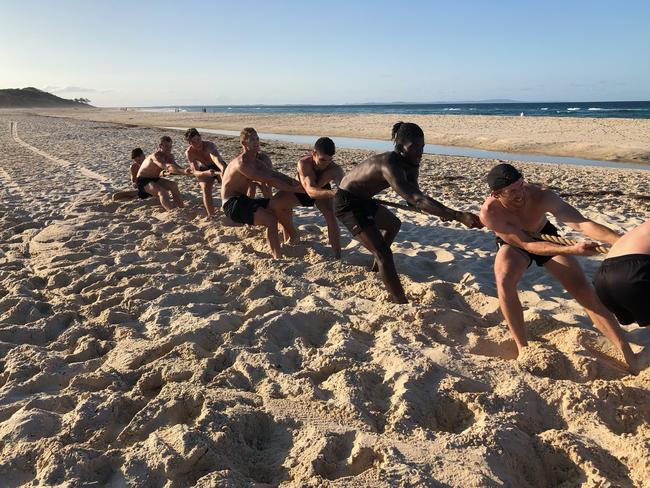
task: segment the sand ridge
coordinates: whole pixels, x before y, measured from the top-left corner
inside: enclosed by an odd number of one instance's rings
[[[323,220],[314,209],[298,211],[296,221],[305,242],[288,248],[285,259],[271,260],[259,229],[226,226],[222,217],[206,222],[196,181],[177,177],[188,208],[163,214],[153,199],[115,204],[97,186],[96,173],[112,191],[128,184],[128,153],[137,145],[150,152],[163,130],[16,114],[0,117],[0,197],[4,203],[0,223],[0,475],[5,486],[204,486],[648,486],[650,372],[632,378],[618,367],[616,352],[588,325],[581,311],[549,277],[532,268],[522,282],[528,330],[535,342],[524,361],[512,361],[514,347],[499,313],[491,269],[494,252],[493,235],[397,210],[404,223],[394,249],[410,305],[388,305],[377,277],[366,270],[371,258],[344,232],[342,263],[331,259]],[[621,230],[641,222],[649,212],[647,177],[643,172],[527,165],[523,168],[528,179],[552,186],[592,217]],[[426,156],[421,187],[451,205],[475,211],[485,195],[482,176],[492,161]],[[287,175],[306,148],[274,142],[263,147]],[[238,149],[234,138],[214,137],[224,157],[233,157]],[[337,158],[346,168],[364,158],[364,151],[339,151]],[[17,122],[20,139],[29,147],[15,141],[10,122]],[[176,132],[174,152],[182,162],[180,135]],[[588,273],[595,271],[597,259],[582,261]],[[638,345],[649,339],[632,326]]]

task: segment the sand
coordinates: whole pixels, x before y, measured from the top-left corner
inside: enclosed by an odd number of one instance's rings
[[[4,486],[305,487],[650,486],[650,369],[632,377],[620,368],[620,357],[593,328],[577,305],[540,269],[530,269],[520,285],[532,347],[520,361],[513,360],[515,348],[499,313],[492,271],[495,238],[487,231],[472,231],[422,215],[396,211],[404,223],[393,250],[411,304],[403,307],[384,303],[386,295],[376,276],[366,270],[372,259],[343,231],[344,260],[332,260],[323,220],[314,209],[300,209],[295,216],[304,243],[287,247],[285,259],[271,260],[259,229],[226,226],[221,213],[213,222],[204,219],[198,186],[191,177],[177,177],[188,207],[164,214],[153,200],[112,203],[107,193],[128,186],[128,153],[137,145],[149,152],[164,130],[6,112],[0,114],[0,485]],[[620,230],[644,222],[650,210],[648,172],[527,164],[521,166],[529,180],[551,186],[590,217]],[[421,179],[423,189],[453,207],[476,211],[485,196],[484,174],[494,161],[454,157],[425,156]],[[307,147],[270,142],[263,148],[288,175]],[[348,169],[369,154],[362,151],[340,150],[336,158]],[[635,351],[650,342],[646,329],[626,327]],[[234,138],[211,136],[227,159],[239,150]],[[598,268],[598,258],[581,260],[589,276]],[[174,132],[175,154],[182,161],[180,134]],[[398,201],[393,192],[381,196]]]
[[[396,121],[405,120],[417,123],[424,129],[427,143],[432,144],[469,147],[489,150],[522,153],[529,153],[635,163],[650,163],[650,119],[640,119],[486,116],[444,115],[342,114],[310,114],[252,115],[221,113],[155,113],[112,109],[70,110],[39,110],[44,114],[57,114],[81,119],[156,127],[199,127],[240,131],[242,127],[251,126],[265,133],[323,135],[390,140],[390,129]]]

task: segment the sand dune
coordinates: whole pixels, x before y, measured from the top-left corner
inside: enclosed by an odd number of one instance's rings
[[[198,186],[193,179],[177,177],[188,208],[163,214],[154,200],[112,203],[107,193],[128,185],[128,153],[136,145],[150,152],[162,130],[6,112],[0,116],[0,347],[0,477],[3,486],[314,486],[534,486],[650,486],[650,369],[634,378],[621,369],[619,356],[590,325],[578,306],[545,274],[532,268],[522,282],[522,299],[533,346],[522,361],[512,361],[516,350],[499,313],[492,272],[494,240],[487,231],[471,231],[422,215],[396,211],[404,223],[395,245],[396,260],[411,302],[407,307],[383,303],[386,295],[376,276],[366,271],[371,259],[347,233],[343,234],[344,256],[341,262],[331,259],[324,222],[315,210],[300,209],[295,217],[304,242],[287,248],[285,259],[271,260],[259,229],[226,226],[223,217],[205,221]],[[619,230],[645,221],[650,210],[646,172],[539,165],[524,165],[527,179],[553,187],[590,216]],[[483,176],[494,161],[426,156],[421,187],[447,204],[476,211],[486,193]],[[263,146],[279,168],[290,174],[306,147],[276,143]],[[348,168],[368,155],[361,151],[339,151],[338,160]],[[214,137],[227,159],[237,154],[237,140]],[[648,342],[648,334],[631,325],[635,351]],[[598,267],[597,258],[582,261],[589,275]],[[181,160],[180,134],[174,134],[176,156]]]

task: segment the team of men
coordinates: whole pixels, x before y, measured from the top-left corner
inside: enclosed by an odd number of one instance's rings
[[[329,241],[336,259],[341,258],[341,243],[337,218],[374,257],[373,270],[378,272],[394,303],[406,303],[407,299],[394,264],[391,246],[401,227],[400,219],[372,197],[390,187],[413,208],[439,217],[443,221],[457,221],[469,228],[486,227],[495,233],[497,250],[494,269],[500,307],[519,352],[527,346],[523,309],[518,297],[517,284],[532,262],[544,267],[583,307],[598,330],[620,350],[632,372],[639,371],[638,356],[633,353],[619,325],[636,322],[642,327],[650,324],[650,220],[622,237],[612,230],[587,218],[552,191],[527,182],[516,168],[508,164],[498,164],[486,175],[490,192],[478,215],[453,209],[422,193],[417,182],[424,148],[424,134],[417,124],[399,122],[392,129],[393,150],[372,156],[354,167],[347,175],[334,160],[335,143],[327,137],[318,138],[310,154],[298,160],[295,179],[275,170],[269,156],[260,150],[260,140],[254,128],[245,128],[240,133],[241,152],[227,165],[213,142],[203,140],[195,128],[185,132],[187,168],[178,166],[171,151],[173,141],[167,136],[162,137],[156,151],[145,158],[140,148],[132,152],[131,178],[136,190],[124,190],[113,195],[114,200],[157,195],[164,210],[183,206],[178,184],[162,176],[170,174],[193,175],[198,180],[208,218],[215,216],[213,189],[214,181],[220,181],[222,208],[225,215],[236,223],[266,227],[266,242],[274,258],[282,257],[282,242],[298,242],[300,238],[293,223],[292,209],[299,206],[319,208],[327,225]],[[546,219],[549,213],[586,237],[614,246],[595,277],[595,288],[588,281],[575,256],[596,255],[596,242],[585,240],[569,246],[537,240],[530,233],[557,234],[557,229]],[[263,198],[255,198],[257,187],[262,190]]]

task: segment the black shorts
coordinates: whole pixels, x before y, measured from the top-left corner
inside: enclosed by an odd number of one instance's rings
[[[221,170],[214,163],[206,165],[202,163],[198,163],[198,170],[201,171],[205,171],[212,170],[216,171],[220,174],[216,176],[213,176],[213,179],[218,179],[220,178]]]
[[[375,216],[380,206],[372,199],[358,197],[351,193],[339,188],[334,198],[335,213],[338,219],[346,226],[353,236],[358,234],[368,227],[375,225]]]
[[[253,225],[255,211],[259,208],[267,208],[270,199],[260,198],[252,199],[244,195],[238,195],[240,196],[231,197],[223,203],[222,208],[226,216],[239,223]]]
[[[153,196],[147,192],[144,188],[147,184],[151,182],[155,183],[159,181],[160,177],[153,178],[147,177],[136,177],[136,187],[138,191],[138,195],[140,199],[145,199]]]
[[[308,194],[304,193],[295,193],[296,198],[297,198],[301,205],[301,206],[308,207],[313,207],[315,204],[316,200],[310,197]],[[324,189],[331,190],[331,186],[328,182],[323,188]]]
[[[555,256],[540,255],[532,253],[520,248],[513,246],[514,247],[527,255],[529,259],[529,267],[533,261],[539,266],[543,266],[545,264]],[[546,234],[558,236],[558,231],[556,227],[548,221],[545,225],[539,232],[541,234]],[[510,245],[502,239],[500,237],[496,237],[496,243],[497,251],[504,245]]]
[[[596,273],[594,279],[594,285],[598,296],[601,301],[617,318],[620,323],[625,325],[635,322],[642,326],[650,326],[650,254],[631,254],[605,259]]]

